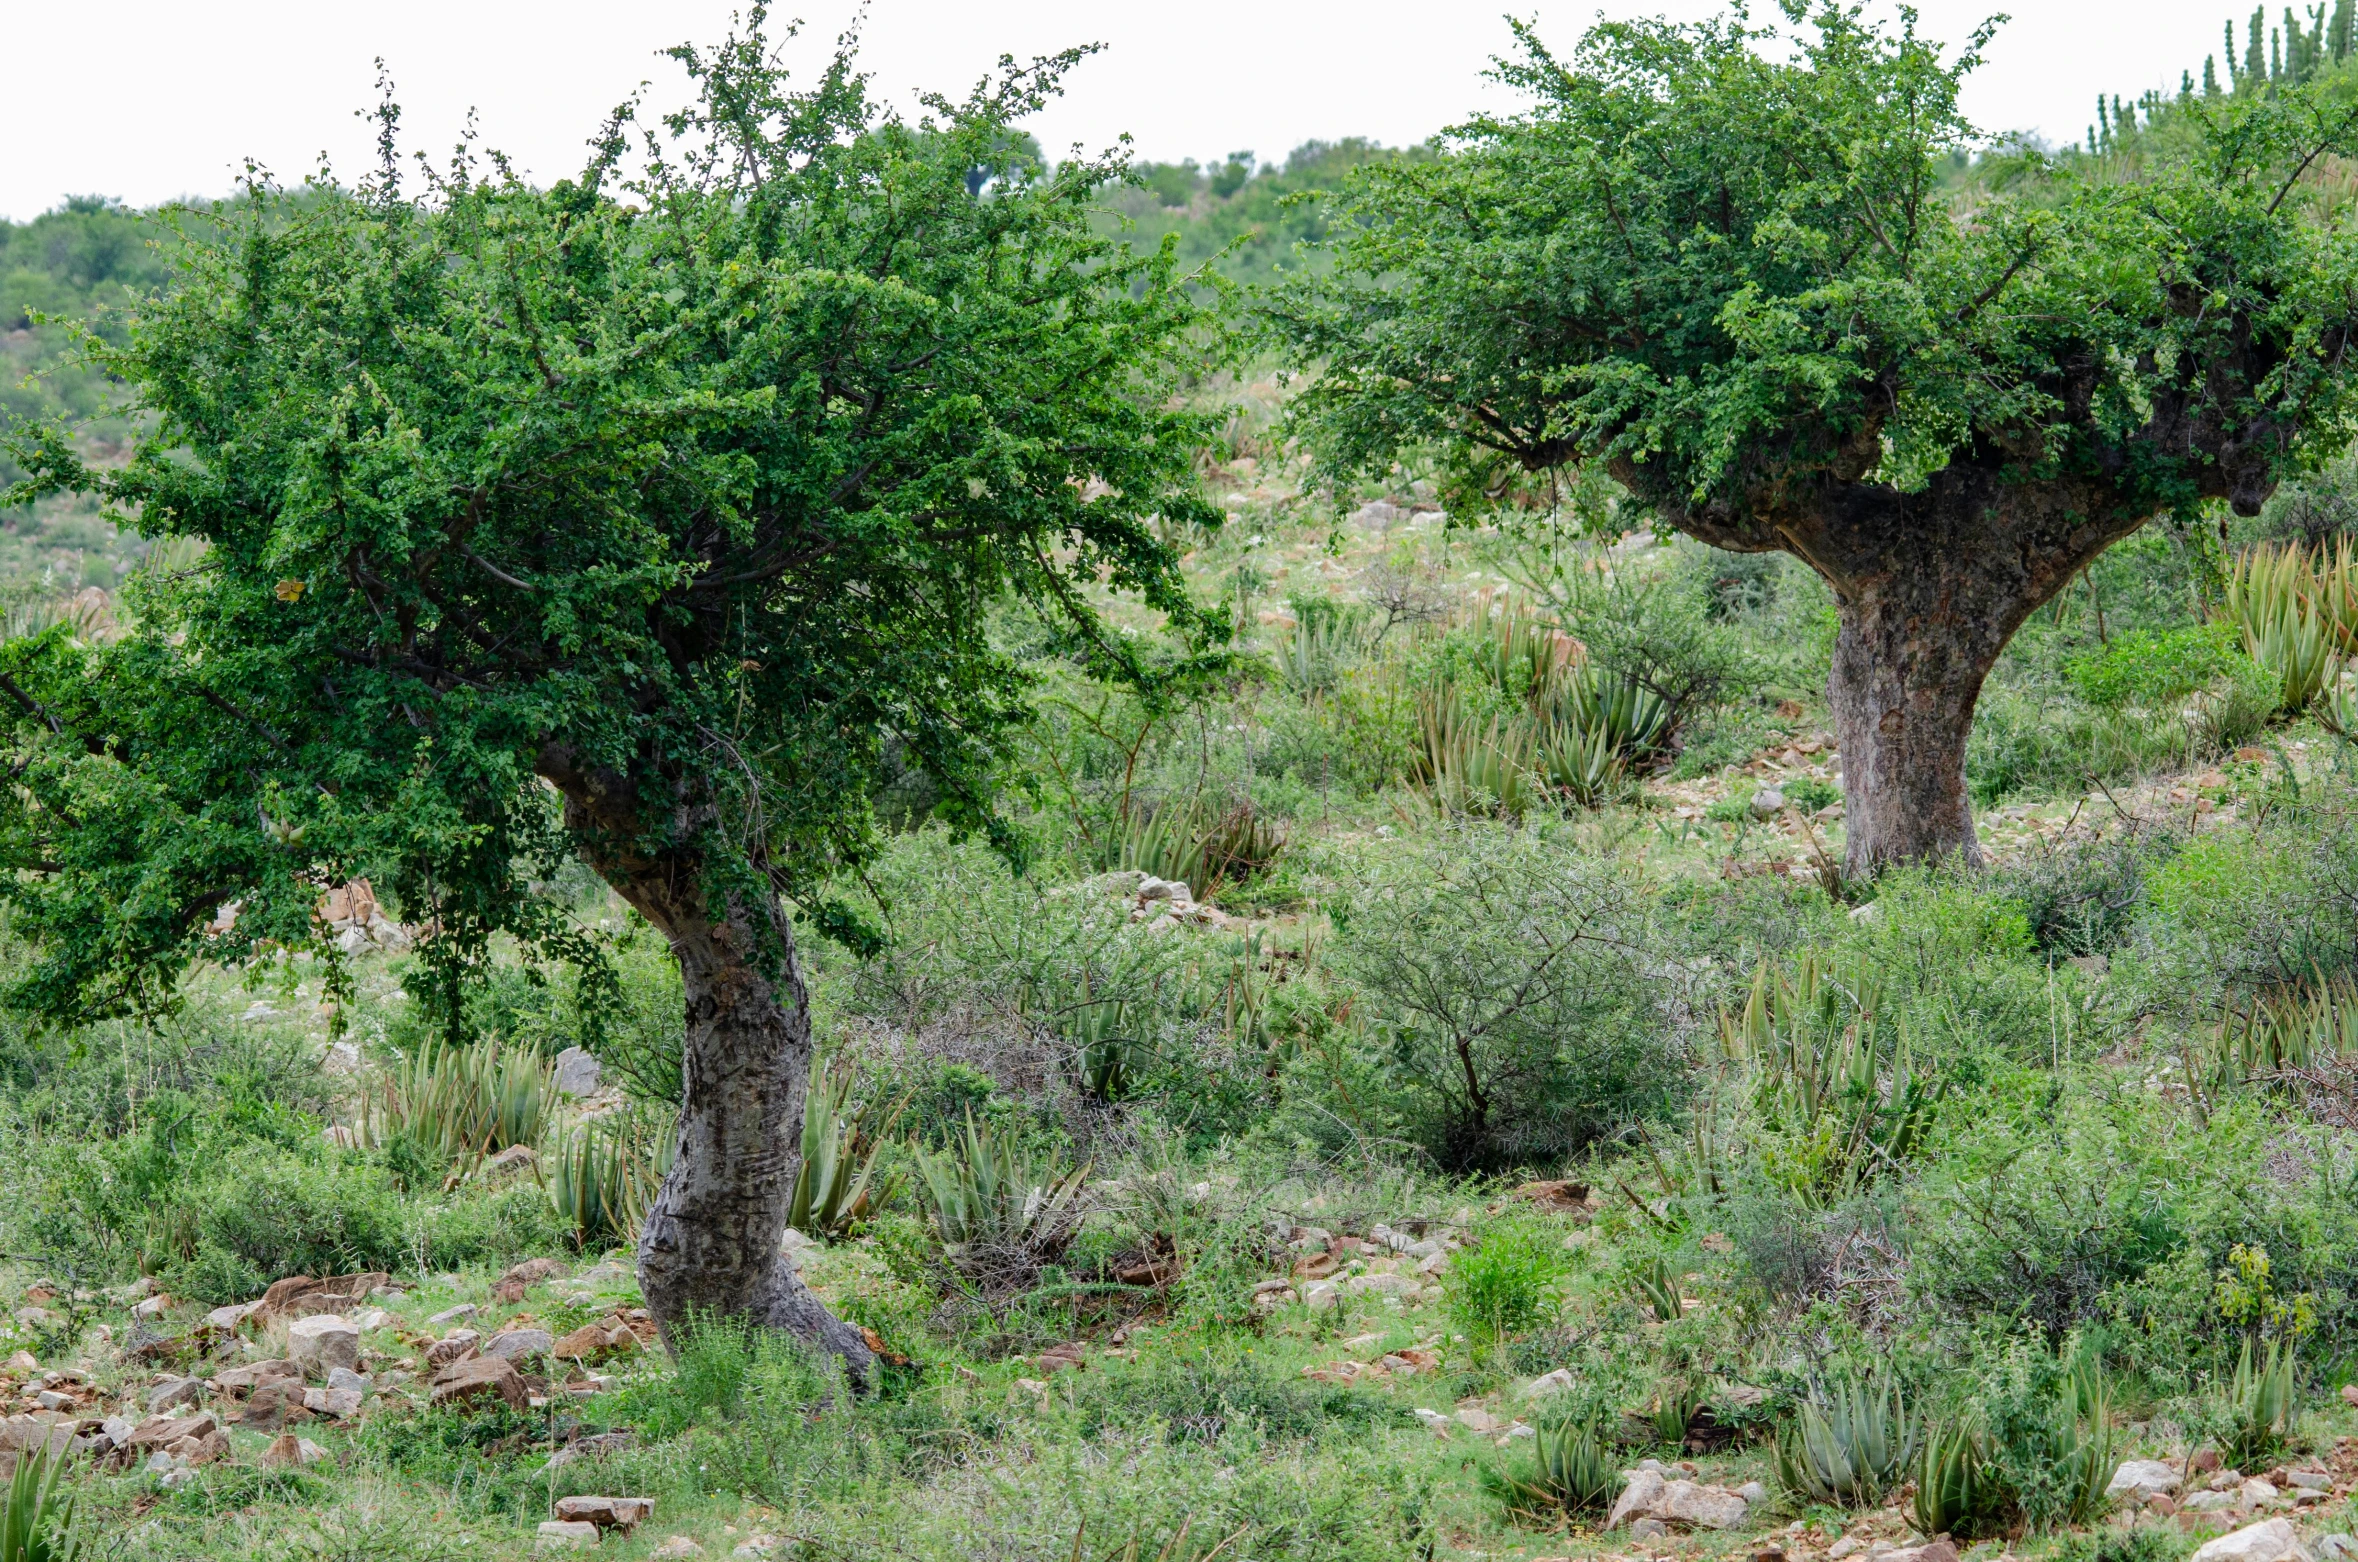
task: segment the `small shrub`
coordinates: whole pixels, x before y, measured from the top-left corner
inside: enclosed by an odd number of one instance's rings
[[[2070,663],[2070,679],[2090,704],[2107,710],[2133,704],[2163,708],[2242,673],[2250,661],[2237,643],[2235,625],[2223,619],[2166,630],[2133,630],[2117,637],[2100,651]]]
[[[1569,1266],[1557,1234],[1540,1221],[1507,1219],[1494,1221],[1474,1234],[1476,1238],[1455,1254],[1443,1275],[1443,1290],[1451,1322],[1481,1352],[1544,1324],[1553,1313],[1557,1285]]]
[[[2246,1338],[2235,1373],[2210,1407],[2206,1426],[2218,1444],[2222,1457],[2238,1468],[2266,1467],[2284,1449],[2300,1411],[2293,1349],[2282,1342],[2272,1341],[2255,1354],[2255,1342]]]

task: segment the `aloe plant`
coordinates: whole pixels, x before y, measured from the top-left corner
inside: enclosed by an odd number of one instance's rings
[[[516,1145],[537,1145],[546,1127],[553,1091],[551,1064],[536,1053],[488,1042],[463,1047],[435,1041],[403,1060],[381,1087],[363,1100],[358,1131],[360,1142],[374,1146],[404,1133],[444,1161],[476,1159]]]
[[[670,1168],[676,1145],[667,1114],[656,1120],[632,1112],[586,1122],[563,1137],[539,1163],[540,1181],[558,1215],[574,1230],[576,1244],[585,1248],[604,1243],[634,1240]]]
[[[912,1145],[916,1197],[951,1263],[974,1280],[1009,1285],[1026,1285],[1039,1266],[1060,1258],[1078,1228],[1088,1167],[1063,1169],[1052,1160],[1033,1160],[967,1113],[962,1133],[949,1149],[937,1152]]]
[[[2349,596],[2345,583],[2320,572],[2319,560],[2303,547],[2260,544],[2230,563],[2223,582],[2225,615],[2238,626],[2248,653],[2278,678],[2280,708],[2287,714],[2299,714],[2338,681],[2342,668],[2337,612]]]
[[[891,1182],[871,1188],[882,1149],[882,1135],[889,1133],[902,1108],[896,1105],[882,1125],[871,1132],[867,1123],[874,1103],[850,1110],[853,1081],[849,1074],[835,1075],[824,1059],[814,1065],[806,1093],[800,1148],[801,1162],[789,1207],[788,1226],[810,1237],[838,1237],[890,1197]]]
[[[2294,1350],[2284,1342],[2272,1341],[2256,1356],[2254,1342],[2247,1338],[2225,1397],[2223,1421],[2219,1437],[2222,1455],[2238,1467],[2248,1468],[2266,1464],[2283,1448],[2298,1418],[2299,1406]]]
[[[1494,715],[1486,725],[1478,725],[1455,688],[1446,688],[1419,704],[1419,717],[1423,743],[1421,772],[1414,784],[1436,812],[1445,816],[1488,815],[1518,818],[1537,802],[1535,738],[1528,721]]]
[[[1617,1497],[1625,1483],[1602,1437],[1592,1424],[1539,1429],[1533,1438],[1535,1465],[1525,1474],[1511,1474],[1485,1469],[1483,1484],[1515,1512],[1532,1513],[1593,1511],[1605,1508]]]
[[[1635,1294],[1653,1313],[1657,1321],[1666,1323],[1683,1316],[1684,1308],[1677,1276],[1663,1258],[1656,1257],[1633,1269],[1629,1281]]]
[[[66,1460],[43,1450],[20,1453],[0,1507],[0,1562],[76,1562],[84,1553],[83,1541],[74,1533],[75,1500],[59,1489]]]
[[[1924,1439],[1916,1474],[1917,1488],[1913,1501],[1913,1523],[1925,1536],[1948,1535],[1966,1539],[1988,1524],[2003,1501],[1990,1471],[1982,1430],[1972,1420],[1962,1418],[1931,1430]]]
[[[1922,1435],[1921,1421],[1912,1414],[1897,1383],[1853,1378],[1812,1393],[1802,1406],[1794,1424],[1777,1440],[1776,1457],[1778,1476],[1786,1491],[1807,1502],[1854,1509],[1874,1506],[1907,1478]]]

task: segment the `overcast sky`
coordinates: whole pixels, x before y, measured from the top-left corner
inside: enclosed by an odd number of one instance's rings
[[[628,5],[605,0],[416,0],[394,7],[269,0],[117,0],[102,7],[22,0],[7,11],[8,84],[0,101],[0,215],[25,220],[72,194],[109,194],[136,203],[225,192],[248,156],[290,181],[313,169],[321,152],[355,174],[370,160],[371,133],[353,114],[373,103],[376,56],[394,72],[413,145],[444,149],[474,106],[484,135],[543,181],[571,172],[603,111],[646,79],[656,106],[680,96],[678,71],[655,52],[674,42],[721,37],[734,7],[725,0]],[[1596,1],[1522,0],[1510,7],[1450,0],[1198,0],[1157,6],[1085,0],[869,0],[861,56],[887,98],[905,105],[917,88],[963,88],[1004,51],[1027,56],[1090,41],[1107,44],[1035,128],[1049,150],[1105,146],[1126,130],[1141,157],[1209,159],[1247,148],[1273,160],[1305,139],[1365,135],[1393,145],[1420,140],[1486,101],[1483,67],[1510,42],[1502,11],[1536,16],[1546,37],[1565,48],[1600,14]],[[1982,127],[2075,139],[2093,117],[2094,94],[2169,88],[2219,46],[2223,11],[2217,0],[2013,0],[2021,15],[2003,27],[1967,92],[1966,109]],[[851,0],[818,0],[777,11],[807,21],[795,57],[817,61],[857,11]],[[1954,42],[1997,7],[1986,0],[1918,0],[1927,34]],[[1632,0],[1607,12],[1702,17],[1722,8],[1703,0]]]

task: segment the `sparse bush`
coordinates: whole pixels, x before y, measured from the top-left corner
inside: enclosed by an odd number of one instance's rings
[[[1539,1221],[1500,1217],[1476,1229],[1467,1245],[1454,1255],[1442,1279],[1452,1325],[1470,1341],[1478,1354],[1546,1322],[1556,1301],[1555,1286],[1568,1267],[1558,1233]]]
[[[1451,1169],[1502,1167],[1561,1157],[1667,1105],[1679,1087],[1638,952],[1640,903],[1628,880],[1559,839],[1533,831],[1463,825],[1424,840],[1403,840],[1339,863],[1334,965],[1363,996],[1371,1052],[1404,1129]]]

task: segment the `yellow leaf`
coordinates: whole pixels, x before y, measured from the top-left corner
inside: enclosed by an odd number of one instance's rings
[[[275,585],[274,594],[279,601],[291,603],[298,601],[305,590],[305,583],[299,579],[283,579]]]

